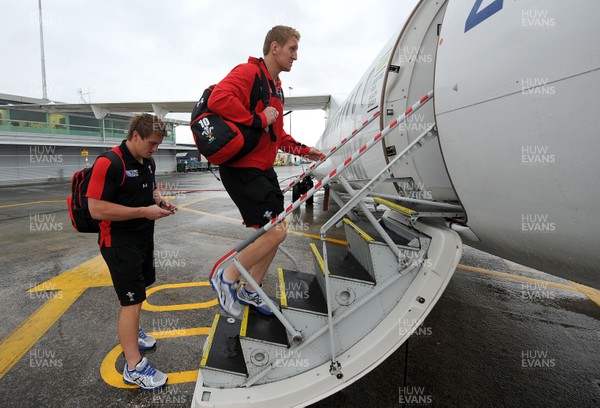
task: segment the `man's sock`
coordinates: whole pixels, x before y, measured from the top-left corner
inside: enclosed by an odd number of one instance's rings
[[[231,281],[231,280],[226,278],[225,273],[224,271],[222,275],[222,280],[226,283],[231,285],[235,283],[237,281]]]

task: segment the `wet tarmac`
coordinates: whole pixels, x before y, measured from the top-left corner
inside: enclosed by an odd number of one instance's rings
[[[203,345],[218,307],[206,280],[215,261],[248,235],[237,210],[219,183],[211,173],[191,173],[158,177],[163,195],[171,195],[180,208],[177,214],[157,222],[155,235],[157,280],[142,311],[142,326],[158,338],[157,349],[145,352],[153,365],[169,374],[169,385],[159,392],[125,388],[120,375],[124,363],[119,347],[115,325],[119,307],[107,272],[99,254],[96,234],[81,234],[72,230],[64,201],[71,187],[65,183],[0,187],[0,261],[2,322],[0,329],[0,405],[10,407],[117,407],[190,406]],[[402,347],[377,368],[347,388],[313,405],[321,407],[600,407],[600,305],[568,281],[465,247],[461,263],[443,296],[424,323]],[[308,243],[314,242],[327,215],[321,210],[322,195],[318,195],[313,209],[303,208],[292,216],[285,246],[306,268],[313,268]],[[290,260],[278,254],[272,267],[272,277],[277,266],[292,267]],[[298,167],[278,168],[280,178],[301,172]],[[274,277],[264,285],[267,292],[275,291]],[[343,231],[333,231],[331,238],[343,239]]]

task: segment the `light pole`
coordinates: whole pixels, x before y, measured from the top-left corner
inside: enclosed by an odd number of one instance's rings
[[[39,10],[39,14],[40,36],[41,60],[42,78],[42,83],[43,99],[47,99],[47,86],[46,81],[45,62],[44,43],[43,39],[42,6],[41,0],[38,1]]]

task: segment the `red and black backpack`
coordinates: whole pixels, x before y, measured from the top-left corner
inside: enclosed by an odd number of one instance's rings
[[[100,221],[93,219],[89,211],[88,200],[86,196],[92,172],[94,166],[75,172],[72,177],[72,194],[67,197],[67,204],[72,225],[77,232],[93,233],[100,231],[99,225]],[[124,174],[120,186],[124,184],[126,176],[126,171],[125,164],[118,146],[106,152],[99,155],[96,161],[101,157],[106,157]]]
[[[263,129],[259,129],[232,122],[224,119],[219,115],[210,111],[208,107],[208,101],[215,85],[211,85],[203,92],[202,96],[196,105],[191,115],[191,121],[190,125],[197,148],[201,154],[205,156],[210,163],[216,165],[233,163],[254,149],[258,144],[262,135]],[[265,75],[261,68],[261,84],[259,94],[255,96],[251,94],[250,111],[254,111],[259,100],[262,100],[265,107],[269,106],[269,102],[271,91]],[[272,126],[268,126],[272,141],[276,140]]]

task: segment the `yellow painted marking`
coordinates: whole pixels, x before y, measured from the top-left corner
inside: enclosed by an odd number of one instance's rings
[[[2,208],[7,208],[21,206],[32,205],[46,203],[64,203],[66,206],[66,199],[62,199],[64,200],[49,200],[37,201],[31,202],[19,203],[4,205],[0,206],[0,210]]]
[[[571,281],[569,281],[578,291],[584,294],[593,302],[600,307],[600,291],[597,290],[587,286]]]
[[[185,283],[167,284],[157,286],[146,290],[147,298],[143,303],[141,307],[145,310],[156,312],[173,311],[197,309],[207,308],[218,305],[218,302],[216,298],[206,302],[183,304],[166,305],[162,306],[154,305],[148,302],[149,296],[158,291],[169,289],[174,289],[190,287],[201,287],[210,286],[210,282],[189,282]]]
[[[364,240],[368,242],[372,242],[375,241],[374,239],[361,229],[349,219],[344,217],[343,222],[345,223],[355,230]]]
[[[322,273],[325,275],[325,266],[324,261],[317,247],[314,243],[310,243],[310,247],[318,263]]]
[[[85,290],[85,287],[78,291],[74,290],[70,291],[59,291],[33,314],[19,327],[10,335],[0,343],[0,379],[22,358],[54,324],[69,308]]]
[[[186,207],[197,203],[200,202],[216,198],[219,198],[215,196],[208,196],[199,199],[184,203],[180,205],[178,205],[178,208],[186,208]]]
[[[123,351],[120,344],[112,349],[106,356],[101,364],[100,371],[102,378],[107,384],[117,388],[139,388],[136,386],[128,385],[123,382],[123,377],[122,372],[117,371],[116,366],[116,361]],[[153,332],[148,333],[157,339],[174,338],[188,336],[193,336],[208,335],[211,329],[207,327],[201,327],[199,328],[193,328]],[[167,385],[172,384],[196,382],[198,375],[198,370],[167,373],[168,377]]]
[[[249,316],[249,306],[245,306],[244,309],[243,313],[243,317],[240,329],[240,337],[244,337],[246,336],[248,320]]]
[[[91,287],[112,286],[112,282],[105,263],[100,254],[86,262],[34,287],[26,292],[57,291],[52,297],[0,343],[0,379],[7,373],[56,322],[70,307],[86,289]]]
[[[284,278],[283,270],[282,268],[278,268],[278,274],[280,289],[280,303],[282,307],[286,307],[288,306],[287,301]]]
[[[459,264],[458,268],[468,271],[490,275],[496,276],[504,278],[523,282],[534,283],[541,283],[548,287],[551,287],[567,291],[576,291],[576,289],[568,285],[561,284],[553,282],[545,281],[527,277],[520,276],[512,274],[488,270],[486,269]]]
[[[234,221],[240,223],[243,221],[241,220],[236,218],[225,216],[220,215],[207,212],[179,206],[178,208],[182,210],[187,211],[193,212],[199,214],[210,216],[216,218],[224,219],[230,221]]]
[[[287,232],[289,233],[306,237],[317,240],[321,240],[320,236],[318,235],[303,232],[287,228]],[[338,244],[347,244],[347,242],[346,241],[330,238],[326,238],[325,241]]]
[[[397,211],[401,212],[405,214],[410,215],[417,212],[413,210],[400,205],[387,200],[383,199],[379,197],[376,197],[373,199],[377,202]]]
[[[301,232],[292,230],[288,230],[288,233],[290,233],[303,236],[317,240],[320,240],[320,237],[318,235],[306,233]],[[331,238],[326,238],[325,241],[333,243],[340,244],[344,245],[347,244],[347,241],[340,240]]]
[[[237,218],[226,216],[216,214],[194,209],[186,208],[180,205],[178,208],[185,211],[188,211],[217,218],[235,222],[238,223],[242,223],[242,220]],[[298,231],[288,229],[287,232],[293,234],[303,236],[317,240],[320,240],[320,237],[318,235],[306,233]],[[346,241],[330,238],[324,239],[328,242],[344,245],[348,243]],[[187,205],[194,204],[192,203],[186,204]]]
[[[200,366],[205,366],[208,358],[212,343],[216,330],[220,316],[219,314],[216,314],[211,328],[206,349],[204,351],[201,362]]]

